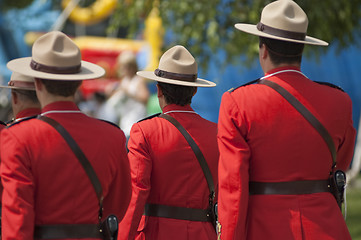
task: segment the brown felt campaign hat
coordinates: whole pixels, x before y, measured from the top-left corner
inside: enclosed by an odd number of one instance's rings
[[[182,46],[178,45],[171,48],[164,53],[160,59],[158,68],[154,71],[138,71],[137,74],[138,75],[148,79],[160,82],[171,84],[184,86],[199,87],[213,87],[217,85],[210,81],[198,78],[197,75],[197,64],[194,58],[188,50]]]
[[[32,57],[28,57],[15,59],[7,63],[7,67],[14,72],[33,77],[51,80],[57,80],[70,81],[93,79],[101,77],[105,74],[105,70],[101,67],[95,64],[81,60],[81,55],[80,50],[78,47],[68,36],[61,32],[57,31],[53,31],[45,34],[35,41],[32,48]]]
[[[35,87],[34,78],[32,77],[26,76],[16,72],[13,72],[10,80],[6,86],[4,85],[0,85],[0,88],[5,88],[23,90],[30,90],[35,91]]]
[[[306,14],[301,7],[291,0],[277,0],[265,6],[261,14],[261,20],[257,25],[240,23],[234,24],[237,29],[250,34],[267,38],[292,42],[314,45],[325,46],[329,44],[322,40],[308,36],[307,35],[308,19]]]

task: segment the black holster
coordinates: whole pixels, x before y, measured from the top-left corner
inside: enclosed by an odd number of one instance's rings
[[[114,215],[109,215],[101,224],[101,231],[104,240],[115,240],[117,239],[118,229],[118,218]]]
[[[217,227],[218,215],[218,203],[216,202],[214,202],[214,192],[210,192],[212,193],[209,196],[209,200],[208,215],[207,213],[210,222],[211,222],[214,227],[215,231]]]
[[[212,224],[213,225],[215,230],[217,229],[218,217],[218,204],[217,202],[215,203],[213,205],[213,202],[210,206],[209,212],[210,220]]]
[[[341,170],[337,170],[335,171],[330,173],[329,179],[329,183],[331,192],[335,198],[340,209],[341,209],[342,205],[342,204],[344,201],[344,194],[346,183],[346,174]]]

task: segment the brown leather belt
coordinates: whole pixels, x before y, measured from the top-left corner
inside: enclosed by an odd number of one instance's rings
[[[34,233],[34,239],[65,239],[69,238],[71,239],[82,238],[94,238],[103,239],[102,233],[101,235],[99,225],[95,224],[58,224],[54,225],[41,225],[35,226]]]
[[[249,195],[264,194],[292,195],[307,194],[325,192],[330,192],[329,180],[305,180],[301,181],[279,182],[249,182]]]
[[[203,209],[187,208],[171,206],[155,204],[146,204],[145,206],[145,210],[144,215],[148,216],[157,217],[169,218],[183,220],[196,221],[209,222],[210,220],[209,214],[207,209]]]

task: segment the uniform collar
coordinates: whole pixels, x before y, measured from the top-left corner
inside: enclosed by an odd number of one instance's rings
[[[16,119],[20,119],[21,118],[33,116],[37,115],[41,113],[41,109],[39,108],[29,108],[25,109],[21,111],[16,115]]]
[[[42,113],[51,111],[55,110],[60,111],[79,111],[79,109],[75,103],[71,101],[57,101],[59,102],[54,102],[47,105],[42,109]]]
[[[265,74],[265,76],[268,75],[272,74],[276,72],[287,70],[292,70],[301,71],[299,67],[291,66],[283,66],[285,67],[281,67],[275,68],[269,71]]]
[[[190,105],[181,106],[179,105],[174,104],[170,104],[166,106],[163,109],[163,113],[169,112],[172,111],[181,111],[179,112],[185,111],[189,111],[194,112],[194,111],[191,107]]]

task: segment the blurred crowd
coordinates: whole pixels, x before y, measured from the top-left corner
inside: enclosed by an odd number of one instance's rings
[[[116,63],[116,73],[118,80],[107,85],[104,92],[94,92],[88,101],[82,101],[79,105],[80,109],[89,115],[94,117],[112,122],[118,125],[124,132],[127,138],[129,138],[130,131],[132,124],[142,119],[147,116],[148,112],[147,108],[150,97],[150,91],[146,80],[136,75],[138,68],[136,55],[131,51],[124,51],[119,54]]]

